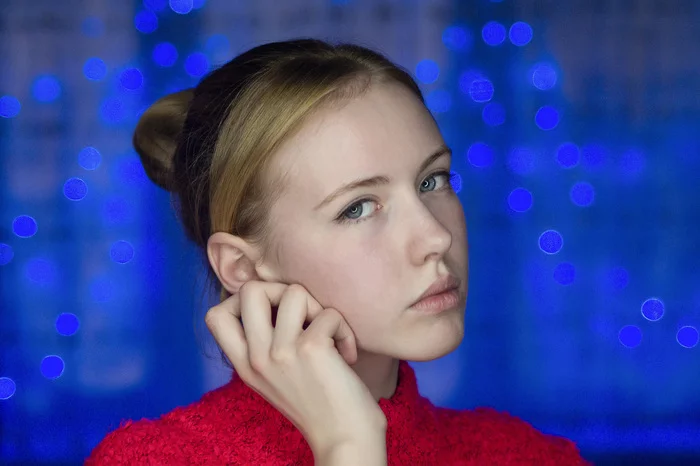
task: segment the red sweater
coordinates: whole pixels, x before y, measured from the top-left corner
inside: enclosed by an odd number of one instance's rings
[[[179,407],[155,420],[126,421],[103,439],[86,461],[86,465],[247,465],[313,465],[313,456],[301,433],[278,411],[258,394],[247,387],[235,374],[229,383],[204,395],[200,400],[186,407]],[[488,408],[460,411],[437,407],[419,394],[414,370],[403,360],[400,365],[398,386],[391,399],[381,399],[379,403],[387,418],[386,442],[389,465],[513,465],[562,466],[591,464],[582,459],[574,443],[564,438],[543,434],[524,421],[505,413]]]

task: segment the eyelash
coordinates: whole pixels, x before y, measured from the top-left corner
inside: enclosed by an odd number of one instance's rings
[[[353,203],[343,210],[339,216],[335,220],[336,222],[341,224],[352,223],[359,223],[372,217],[363,217],[356,219],[350,219],[345,217],[346,213],[354,207],[362,204],[366,202],[373,202],[375,199],[367,198],[363,198]],[[434,173],[425,178],[424,181],[433,178],[440,176],[446,177],[447,183],[445,187],[441,188],[441,190],[448,189],[452,190],[452,182],[457,176],[457,174],[449,171],[442,170]]]

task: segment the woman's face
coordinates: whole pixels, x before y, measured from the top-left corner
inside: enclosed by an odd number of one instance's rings
[[[343,315],[355,333],[360,350],[415,361],[431,360],[447,354],[458,346],[463,337],[464,307],[466,303],[468,268],[466,225],[462,206],[448,179],[451,157],[436,125],[423,104],[408,90],[397,84],[374,85],[368,92],[340,107],[325,109],[312,117],[294,137],[287,141],[275,156],[275,173],[286,177],[285,191],[272,210],[273,267],[285,283],[300,283],[325,307],[335,308]],[[421,313],[409,308],[436,279],[449,273],[461,280],[459,307],[437,314]],[[348,183],[365,179],[376,180],[329,198],[331,194]]]

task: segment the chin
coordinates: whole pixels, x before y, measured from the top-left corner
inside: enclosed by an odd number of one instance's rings
[[[443,357],[457,349],[463,340],[464,334],[464,327],[462,321],[461,325],[451,325],[447,328],[437,328],[427,329],[419,335],[405,340],[394,357],[404,360],[418,362],[425,362],[434,360]]]

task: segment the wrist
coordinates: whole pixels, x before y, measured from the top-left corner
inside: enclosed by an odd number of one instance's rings
[[[386,441],[385,433],[383,431],[380,437],[379,432],[376,436],[364,439],[350,440],[345,442],[337,443],[326,449],[318,451],[314,450],[315,466],[354,466],[360,464],[367,466],[383,466],[387,464]]]

